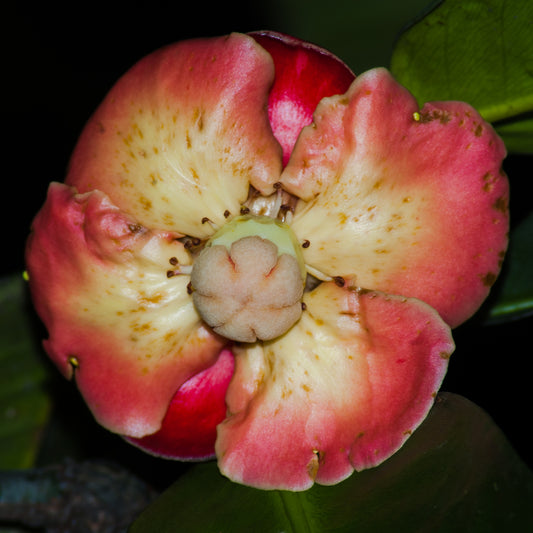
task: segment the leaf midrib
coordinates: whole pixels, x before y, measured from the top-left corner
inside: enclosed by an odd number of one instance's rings
[[[308,513],[305,508],[305,493],[285,491],[277,491],[274,493],[279,500],[285,515],[293,533],[318,533],[309,521]]]

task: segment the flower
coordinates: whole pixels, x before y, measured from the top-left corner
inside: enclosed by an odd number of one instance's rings
[[[470,317],[481,305],[500,270],[508,242],[508,182],[500,167],[506,151],[499,137],[471,106],[456,101],[419,104],[383,67],[355,77],[341,61],[327,51],[278,33],[262,32],[186,41],[162,49],[141,60],[117,82],[85,127],[72,156],[65,184],[52,183],[44,206],[34,220],[25,255],[34,304],[48,331],[45,349],[66,378],[73,378],[98,422],[153,454],[184,459],[217,458],[221,471],[232,480],[265,489],[305,490],[314,483],[335,484],[360,469],[376,466],[396,452],[427,415],[445,374],[454,346],[450,330]]]

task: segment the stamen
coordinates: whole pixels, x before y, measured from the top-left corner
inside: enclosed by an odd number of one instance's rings
[[[192,271],[193,266],[191,265],[179,265],[179,267],[173,270],[168,270],[166,273],[167,278],[171,278],[178,275],[190,275]],[[178,264],[176,259],[176,265]],[[172,265],[173,263],[172,262],[170,261]],[[170,259],[174,259],[176,258],[172,258]]]
[[[333,277],[330,276],[306,264],[305,267],[308,274],[316,278],[321,281],[327,281],[325,282],[333,281]]]
[[[272,212],[276,214],[277,215],[281,209],[283,192],[281,188],[281,185],[278,181],[277,183],[273,185],[277,192],[276,191],[276,196],[275,201],[272,207]]]
[[[310,244],[310,241],[306,239],[302,244],[302,248],[307,249],[305,248],[309,248]]]
[[[128,223],[128,228],[131,233],[138,233],[142,231],[143,230],[143,226],[141,224],[135,223],[130,223],[129,225]]]
[[[248,207],[244,206],[243,205],[240,209],[240,214],[242,215],[246,215],[250,213],[250,209]]]
[[[343,277],[339,276],[335,276],[333,279],[333,280],[338,287],[343,287],[345,284],[345,280]]]
[[[332,277],[322,272],[317,269],[306,264],[305,267],[308,274],[321,281],[328,282],[333,281],[336,285],[340,287],[344,287],[345,283],[345,279],[341,276],[334,276]]]
[[[195,247],[199,246],[202,242],[201,239],[197,238],[187,238],[184,242],[183,244],[185,248],[189,251],[190,251]]]
[[[282,222],[286,223],[286,224],[290,225],[292,218],[293,211],[291,210],[293,209],[291,205],[287,204],[284,204],[280,206],[279,211],[279,216]]]
[[[214,231],[218,231],[220,229],[218,225],[216,224],[211,220],[207,217],[203,217],[201,221],[202,224],[208,223],[212,228]]]

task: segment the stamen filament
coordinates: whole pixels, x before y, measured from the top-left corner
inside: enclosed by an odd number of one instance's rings
[[[305,268],[308,274],[316,278],[321,281],[329,282],[334,280],[334,278],[326,274],[311,266],[306,264]]]
[[[219,226],[210,219],[207,217],[203,217],[201,221],[202,224],[208,223],[214,231],[218,231],[220,229]]]
[[[179,267],[173,270],[169,270],[166,272],[167,278],[170,278],[179,275],[190,275],[192,271],[193,265],[180,265]]]

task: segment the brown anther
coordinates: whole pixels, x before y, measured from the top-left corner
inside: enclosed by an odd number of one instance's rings
[[[228,218],[230,215],[231,214],[229,210],[226,209],[223,214],[224,218]]]
[[[280,212],[285,213],[289,211],[292,211],[292,207],[291,206],[287,204],[284,204],[280,206]]]
[[[171,278],[175,276],[176,275],[176,271],[170,270],[169,269],[166,273],[167,278]]]
[[[132,224],[128,224],[128,228],[131,233],[137,233],[141,232],[143,228],[141,224],[135,223],[130,223]]]
[[[302,244],[302,248],[307,249],[305,248],[309,248],[310,244],[310,241],[306,239]]]
[[[241,215],[245,215],[249,214],[250,210],[248,207],[244,206],[243,205],[240,209],[240,213]]]
[[[178,259],[176,257],[172,257],[169,259],[169,263],[174,266],[178,264]]]
[[[345,283],[345,281],[343,277],[339,276],[336,276],[332,278],[334,282],[338,287],[343,287]]]
[[[198,238],[187,238],[184,242],[183,244],[185,248],[185,249],[190,250],[195,247],[200,245],[202,241]]]
[[[307,304],[306,306],[305,302],[301,302],[301,307],[302,311],[305,311],[307,308]]]
[[[192,284],[190,281],[187,285],[186,290],[187,288],[187,294],[191,295],[193,291]]]
[[[273,184],[273,188],[276,190],[278,190],[282,188],[282,184],[281,182],[277,182]]]
[[[211,221],[210,220],[208,217],[203,217],[201,221],[202,224],[204,224]]]

